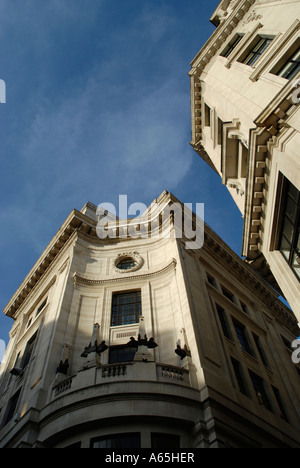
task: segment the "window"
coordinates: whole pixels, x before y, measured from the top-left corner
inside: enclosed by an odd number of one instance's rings
[[[287,262],[299,280],[300,280],[300,193],[297,188],[286,179],[284,179],[284,196],[282,208],[282,219],[281,221],[282,225],[279,242],[279,249]]]
[[[224,296],[232,302],[234,303],[235,302],[234,299],[234,295],[232,293],[222,286],[222,291]]]
[[[219,118],[218,117],[218,121],[217,126],[218,124],[217,133],[217,143],[218,145],[222,145],[223,141],[223,121]]]
[[[113,294],[112,303],[112,317],[111,326],[120,326],[125,325],[134,324],[139,322],[139,318],[142,314],[141,301],[141,291],[132,291],[134,292],[123,293],[119,293]]]
[[[253,333],[253,337],[258,351],[260,356],[263,363],[266,367],[269,367],[268,361],[262,345],[259,337]]]
[[[206,103],[204,107],[205,113],[205,125],[206,127],[210,127],[211,125],[211,109]]]
[[[248,315],[250,315],[249,310],[247,305],[240,301],[241,307],[243,311],[244,312]]]
[[[109,362],[110,364],[121,363],[130,362],[134,361],[134,357],[136,352],[136,348],[132,348],[125,346],[117,346],[119,347],[114,347],[110,348],[109,355]]]
[[[284,57],[279,62],[276,66],[271,72],[272,73],[283,78],[290,80],[295,76],[300,69],[300,38],[294,45]]]
[[[34,336],[29,340],[26,346],[24,354],[22,359],[21,366],[22,370],[23,370],[27,367],[30,362],[30,361],[34,347],[36,341],[37,335],[37,331]]]
[[[6,411],[6,414],[3,422],[1,426],[3,427],[7,424],[14,418],[19,400],[21,392],[21,389],[19,389],[13,396],[9,401],[8,404]]]
[[[271,38],[265,38],[259,37],[258,40],[254,46],[252,46],[251,50],[247,52],[246,56],[242,57],[241,62],[252,67],[254,67],[255,63],[259,60],[262,55],[266,50],[269,46],[271,44],[272,40]]]
[[[246,327],[239,322],[237,320],[233,319],[233,324],[239,341],[242,349],[249,354],[253,355],[249,341],[247,335],[246,331]]]
[[[227,46],[223,52],[221,54],[222,57],[228,58],[233,50],[235,49],[240,42],[244,36],[245,35],[239,34],[237,34]]]
[[[91,440],[90,448],[97,449],[130,449],[137,448],[137,449],[141,448],[141,439],[139,433],[131,433],[127,434],[122,434],[107,436]]]
[[[32,322],[32,316],[28,321],[26,327],[27,330],[30,326]]]
[[[247,395],[246,386],[245,387],[244,377],[242,373],[241,366],[241,365],[238,361],[231,357],[232,364],[236,378],[239,388],[239,389],[242,394]]]
[[[38,308],[36,313],[36,317],[38,317],[43,310],[47,304],[47,297]]]
[[[290,341],[281,335],[281,338],[283,343],[287,349],[291,352],[293,351],[292,344]]]
[[[253,387],[257,396],[259,404],[265,406],[265,409],[266,408],[271,411],[271,407],[266,391],[265,392],[264,382],[262,378],[253,372],[249,370],[249,373]]]
[[[280,417],[284,420],[288,422],[287,414],[286,413],[281,397],[279,390],[276,387],[272,386],[273,392],[275,396],[277,402],[280,410],[281,412]]]
[[[216,287],[216,283],[215,278],[210,275],[207,273],[207,279],[209,283],[210,284],[215,287]]]
[[[151,448],[154,449],[180,449],[180,437],[178,436],[167,434],[156,433],[152,433],[151,436]]]
[[[231,340],[232,340],[232,338],[229,327],[225,311],[223,308],[217,305],[217,310],[219,318],[222,328],[223,332],[225,337]]]
[[[133,258],[126,258],[117,264],[117,268],[121,270],[129,270],[135,267],[137,263],[136,262]]]

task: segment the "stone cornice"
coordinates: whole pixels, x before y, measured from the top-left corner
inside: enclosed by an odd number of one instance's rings
[[[33,290],[44,276],[57,257],[79,229],[88,230],[92,229],[91,220],[75,209],[69,216],[31,270],[15,293],[5,308],[4,313],[9,317],[14,318],[17,311],[24,302],[28,296]]]
[[[272,159],[272,149],[278,145],[280,140],[289,131],[288,118],[297,110],[298,106],[292,102],[292,95],[294,91],[294,80],[291,80],[269,104],[263,112],[255,119],[256,128],[250,131],[249,155],[245,207],[244,225],[242,255],[252,260],[257,259],[260,255],[262,238],[261,240],[260,232],[265,214],[265,200],[267,199],[268,183],[267,185],[268,159]],[[295,78],[295,80],[300,79],[300,71]]]
[[[298,329],[297,320],[292,311],[281,302],[278,298],[278,293],[261,277],[257,273],[250,265],[239,257],[226,246],[221,239],[219,239],[215,236],[209,235],[206,231],[205,236],[205,241],[203,251],[207,253],[209,257],[212,257],[227,269],[230,264],[232,275],[236,277],[236,278],[239,283],[243,284],[246,289],[251,289],[253,293],[257,296],[268,309],[269,314],[271,310],[274,318],[293,333],[298,333]]]
[[[173,268],[175,270],[177,263],[176,259],[173,258],[171,262],[159,269],[153,269],[144,273],[139,273],[133,272],[126,275],[114,276],[107,279],[94,277],[76,273],[73,275],[74,283],[77,284],[81,284],[87,286],[94,286],[101,285],[118,282],[121,282],[129,280],[142,280],[153,277],[161,275]]]
[[[199,75],[205,67],[215,55],[224,42],[230,35],[237,25],[243,18],[248,11],[255,2],[255,0],[240,0],[237,2],[235,2],[236,6],[231,13],[220,25],[217,29],[212,35],[204,46],[192,61],[191,64],[192,70],[189,72],[190,76],[195,74],[199,76]]]
[[[191,81],[191,104],[192,136],[191,144],[197,153],[201,155],[201,151],[203,152],[201,145],[202,137],[202,123],[201,108],[202,90],[200,77],[205,68],[223,45],[228,38],[239,23],[244,17],[256,0],[239,0],[235,1],[223,0],[216,11],[224,11],[225,15],[220,25],[208,40],[204,46],[192,61],[189,74]],[[208,162],[209,158],[205,159],[214,170],[213,164]],[[231,3],[232,9],[228,8]],[[229,11],[230,15],[226,16]],[[204,153],[204,160],[206,155]]]

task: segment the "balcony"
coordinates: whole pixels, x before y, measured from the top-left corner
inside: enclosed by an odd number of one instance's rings
[[[123,363],[102,365],[99,367],[94,366],[81,371],[74,375],[68,377],[62,376],[60,381],[56,380],[51,390],[50,401],[54,400],[60,396],[68,394],[88,387],[109,384],[115,382],[153,382],[166,383],[188,387],[191,387],[190,380],[190,373],[187,369],[171,365],[152,362],[134,362],[130,363]]]

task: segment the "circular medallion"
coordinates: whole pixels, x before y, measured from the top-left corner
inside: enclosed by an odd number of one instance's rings
[[[114,269],[119,273],[128,273],[136,271],[141,268],[143,264],[143,260],[141,256],[136,252],[126,252],[128,253],[123,253],[118,255],[118,256],[114,261]]]

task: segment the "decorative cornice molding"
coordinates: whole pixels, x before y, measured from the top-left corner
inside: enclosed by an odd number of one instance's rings
[[[173,258],[171,262],[170,262],[165,266],[159,270],[154,270],[143,273],[126,275],[117,277],[112,277],[105,279],[101,279],[94,277],[89,276],[76,273],[74,273],[73,278],[75,284],[81,284],[89,286],[94,286],[112,283],[129,280],[135,280],[146,279],[152,277],[158,276],[166,272],[170,269],[174,268],[174,270],[176,269],[177,261]]]
[[[77,231],[85,226],[90,220],[84,215],[76,210],[74,210],[69,216],[56,235],[45,250],[14,295],[4,310],[4,313],[12,318],[15,318],[15,314],[33,290],[45,276],[53,262],[57,259],[66,246],[71,243],[75,238]]]
[[[263,112],[255,119],[256,128],[250,131],[249,154],[247,182],[245,206],[244,226],[242,255],[250,259],[254,260],[260,256],[261,244],[260,228],[262,228],[263,218],[265,216],[264,207],[268,192],[267,175],[268,167],[269,163],[268,159],[272,160],[272,150],[280,144],[280,141],[289,130],[288,120],[293,113],[297,111],[298,107],[292,100],[292,95],[294,90],[293,83],[288,82],[278,95],[274,98]],[[295,79],[300,78],[300,72],[299,72]]]
[[[244,285],[247,290],[252,289],[254,294],[259,297],[263,304],[267,306],[269,313],[272,312],[274,318],[283,325],[288,328],[293,332],[297,332],[298,329],[297,320],[291,311],[278,299],[278,295],[271,286],[258,276],[256,271],[249,263],[244,261],[235,254],[230,252],[222,246],[222,244],[206,233],[203,251],[207,253],[209,257],[213,257],[217,259],[219,264],[224,265],[224,268],[228,269],[228,265],[232,266],[231,271],[233,276],[235,276],[238,282]]]

